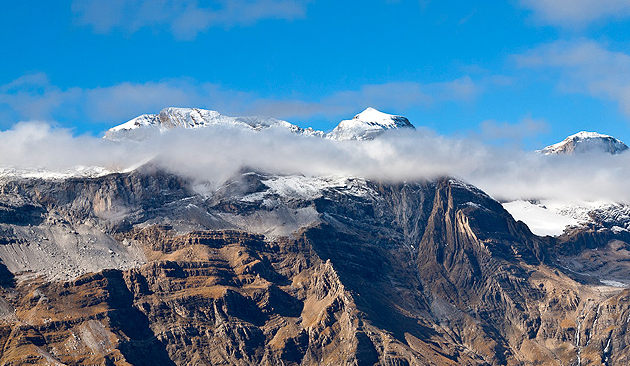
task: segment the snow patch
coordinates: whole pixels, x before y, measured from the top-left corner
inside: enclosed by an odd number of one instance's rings
[[[320,197],[322,190],[337,186],[344,186],[346,180],[342,178],[337,179],[333,178],[320,178],[301,176],[282,176],[267,180],[263,180],[262,183],[269,187],[271,191],[283,197],[305,199],[312,199]]]
[[[600,279],[599,282],[607,286],[614,287],[623,288],[630,287],[626,284],[622,283],[618,281],[610,280],[604,280]]]
[[[20,178],[39,179],[52,180],[57,179],[80,178],[95,178],[118,172],[118,170],[112,170],[96,166],[84,167],[86,166],[77,166],[71,169],[60,171],[51,170],[43,168],[18,168],[10,166],[0,167],[0,177]]]
[[[504,208],[516,219],[525,222],[533,233],[540,235],[549,235],[556,236],[562,234],[566,226],[575,226],[588,223],[594,223],[608,227],[615,233],[627,231],[630,224],[630,207],[624,204],[615,204],[605,200],[593,201],[567,202],[559,200],[544,200],[535,202],[520,200],[503,203]]]
[[[574,226],[579,224],[580,220],[560,213],[556,210],[545,205],[531,203],[530,201],[518,200],[506,203],[503,203],[503,207],[517,220],[523,221],[530,229],[535,234],[541,236],[547,235],[554,236],[561,235],[567,226]]]

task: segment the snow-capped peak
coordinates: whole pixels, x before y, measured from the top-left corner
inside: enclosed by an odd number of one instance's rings
[[[387,114],[379,111],[371,107],[369,107],[362,112],[354,116],[353,119],[354,120],[362,121],[370,123],[375,123],[382,126],[395,127],[400,127],[401,123],[406,126],[410,125],[409,121],[405,117]]]
[[[153,134],[158,133],[177,128],[190,129],[201,128],[216,125],[232,126],[241,128],[259,130],[272,127],[286,128],[292,132],[300,134],[322,136],[324,133],[310,129],[303,129],[288,122],[272,118],[262,117],[230,117],[222,115],[216,111],[194,108],[179,108],[171,107],[164,109],[157,114],[144,114],[118,126],[113,127],[106,132],[105,138],[116,140],[124,140],[128,139],[137,140],[142,140]]]
[[[564,140],[558,143],[548,146],[541,150],[539,152],[545,155],[560,154],[569,154],[595,152],[612,154],[613,155],[621,153],[628,149],[627,145],[621,141],[611,136],[594,132],[582,131],[568,137]]]
[[[403,128],[407,128],[416,129],[404,116],[392,115],[382,112],[370,107],[353,117],[353,119],[341,121],[337,127],[326,136],[328,138],[342,140],[366,140],[374,138],[387,130]]]

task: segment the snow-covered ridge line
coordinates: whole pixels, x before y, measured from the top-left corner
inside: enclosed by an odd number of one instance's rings
[[[0,178],[6,178],[54,180],[64,180],[72,178],[99,178],[110,174],[125,173],[130,173],[150,162],[148,161],[142,161],[135,164],[123,167],[121,166],[87,166],[79,165],[68,168],[57,168],[31,167],[19,167],[7,165],[4,166],[0,165]]]
[[[282,120],[264,117],[231,117],[222,115],[218,112],[209,110],[194,108],[179,108],[172,107],[164,109],[157,114],[144,114],[122,124],[109,129],[105,134],[105,138],[113,140],[142,140],[154,134],[161,133],[173,129],[190,129],[203,128],[215,125],[230,126],[240,128],[258,130],[269,128],[284,128],[297,134],[310,135],[322,135],[323,133],[309,128],[305,129]]]
[[[96,166],[84,167],[86,166],[78,166],[68,169],[60,170],[41,168],[19,168],[7,166],[8,167],[0,167],[0,177],[15,178],[41,179],[48,180],[62,180],[70,178],[98,178],[109,174],[123,172]]]

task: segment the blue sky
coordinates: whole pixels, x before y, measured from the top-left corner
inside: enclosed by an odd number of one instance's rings
[[[336,1],[328,0],[233,0],[229,1],[159,0],[101,0],[47,1],[25,0],[5,3],[0,14],[2,65],[0,72],[0,129],[8,129],[20,121],[38,120],[73,129],[75,134],[96,134],[143,113],[155,113],[167,106],[197,107],[216,110],[227,115],[264,115],[285,119],[295,124],[327,130],[369,106],[389,113],[406,115],[417,126],[426,126],[440,134],[468,136],[494,144],[513,144],[529,149],[544,147],[582,129],[611,134],[630,143],[630,2],[623,0],[513,0],[509,1],[391,0]]]

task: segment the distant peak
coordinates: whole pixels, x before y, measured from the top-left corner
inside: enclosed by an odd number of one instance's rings
[[[628,149],[628,146],[620,140],[608,135],[602,134],[595,132],[581,131],[570,136],[558,143],[548,146],[541,150],[539,152],[545,155],[566,154],[570,155],[576,153],[592,153],[590,152],[606,153],[614,155],[621,153]]]

